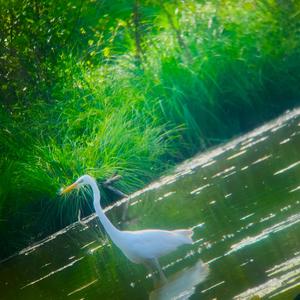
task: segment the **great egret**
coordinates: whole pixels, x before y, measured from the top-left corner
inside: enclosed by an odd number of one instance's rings
[[[66,193],[77,187],[78,188],[84,185],[88,185],[92,188],[93,194],[93,204],[96,212],[104,228],[114,243],[132,263],[143,264],[149,269],[156,269],[160,276],[161,280],[165,281],[166,279],[158,261],[158,258],[172,252],[180,246],[186,244],[192,244],[193,242],[192,238],[193,232],[191,229],[174,230],[172,231],[152,229],[133,231],[122,231],[117,229],[110,221],[105,214],[100,204],[100,192],[95,179],[88,175],[83,175],[76,181],[62,191],[62,194]]]

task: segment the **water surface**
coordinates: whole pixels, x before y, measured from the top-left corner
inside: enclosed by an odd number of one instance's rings
[[[150,228],[173,229],[194,228],[194,245],[184,247],[160,260],[169,281],[159,289],[154,288],[151,276],[142,266],[131,264],[109,240],[104,233],[97,219],[93,216],[74,224],[40,242],[25,249],[13,257],[0,263],[0,299],[250,299],[255,296],[267,299],[293,299],[300,291],[300,154],[300,111],[296,110],[248,134],[183,163],[170,174],[139,192],[107,209],[107,213],[114,224],[120,228],[132,230]]]

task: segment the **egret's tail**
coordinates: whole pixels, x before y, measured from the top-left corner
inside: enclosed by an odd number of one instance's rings
[[[175,230],[176,233],[183,237],[186,243],[188,244],[192,244],[193,242],[192,238],[193,234],[194,233],[192,229],[184,229],[180,230]]]

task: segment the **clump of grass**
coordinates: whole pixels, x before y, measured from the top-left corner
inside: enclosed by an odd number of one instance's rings
[[[71,194],[68,199],[63,199],[58,193],[60,188],[72,182],[83,174],[87,173],[94,176],[101,181],[116,173],[122,175],[123,179],[117,186],[127,193],[141,186],[163,171],[169,163],[166,159],[170,159],[174,151],[170,145],[176,141],[176,129],[168,129],[166,125],[158,122],[155,107],[147,107],[145,96],[128,82],[128,76],[117,72],[110,76],[103,74],[98,70],[84,70],[82,66],[77,66],[68,85],[60,86],[56,89],[64,89],[62,93],[53,94],[57,97],[50,105],[40,102],[35,102],[23,117],[15,116],[0,129],[10,137],[10,141],[5,137],[2,145],[7,151],[7,157],[16,161],[13,171],[7,167],[7,177],[12,183],[8,185],[3,182],[3,188],[9,195],[5,196],[5,203],[9,205],[10,201],[14,200],[20,204],[20,208],[12,207],[15,213],[14,220],[18,214],[27,214],[29,207],[33,210],[29,219],[25,221],[28,232],[48,233],[77,219],[79,207],[85,214],[92,211],[91,203],[86,204],[86,196],[82,194]],[[39,227],[40,219],[47,220]],[[25,143],[21,137],[29,135]],[[40,211],[38,218],[33,211]],[[20,138],[24,143],[18,144]]]

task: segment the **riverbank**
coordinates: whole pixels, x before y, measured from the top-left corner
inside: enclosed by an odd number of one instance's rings
[[[69,199],[62,199],[58,194],[59,189],[86,172],[102,181],[117,172],[124,177],[117,187],[128,193],[140,188],[178,162],[208,147],[223,142],[260,124],[299,104],[300,92],[298,85],[300,78],[299,16],[295,12],[300,10],[299,4],[276,4],[251,1],[242,4],[226,0],[221,7],[217,2],[161,5],[145,4],[110,7],[87,3],[80,7],[74,0],[74,12],[60,16],[56,10],[68,5],[62,2],[57,8],[52,2],[41,1],[36,10],[30,6],[20,7],[15,3],[12,9],[17,17],[20,11],[28,13],[26,18],[16,17],[15,38],[7,39],[5,53],[9,59],[1,60],[8,72],[6,77],[1,77],[1,94],[5,101],[1,108],[1,151],[0,162],[2,177],[0,185],[0,236],[7,241],[0,253],[2,257],[76,220],[79,208],[85,216],[93,210],[85,194],[71,195]],[[9,35],[10,21],[6,13],[5,26]],[[107,205],[111,195],[104,196]],[[21,34],[23,41],[17,38]]]

